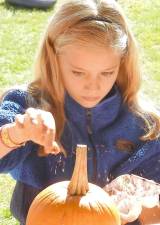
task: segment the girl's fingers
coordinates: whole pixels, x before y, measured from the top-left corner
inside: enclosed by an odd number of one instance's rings
[[[29,117],[26,117],[26,120],[29,119],[31,120],[32,124],[37,124],[35,125],[40,124],[40,125],[42,124],[48,128],[51,129],[55,129],[55,122],[53,117],[51,113],[49,112],[44,111],[40,109],[28,108],[26,111],[26,115]]]
[[[18,114],[17,114],[15,118],[15,122],[19,128],[23,128],[24,126],[24,115]]]
[[[41,113],[41,117],[44,127],[45,125],[48,129],[52,129],[55,130],[55,121],[51,113],[49,112],[43,112]]]
[[[30,120],[31,123],[35,125],[38,125],[37,115],[38,113],[36,109],[32,108],[28,108],[26,111],[26,120],[30,121],[28,120]]]
[[[42,153],[42,149],[39,155],[40,155],[43,156],[41,155],[45,156],[49,154],[57,155],[60,151],[60,148],[56,146],[57,147],[51,148],[44,146],[43,151]]]
[[[55,139],[55,133],[53,129],[48,129],[44,135],[44,143],[45,147],[52,148],[52,143]]]
[[[50,153],[54,154],[58,154],[61,150],[57,143],[58,142],[53,141],[52,144],[52,152]]]
[[[51,113],[49,112],[44,111],[40,109],[28,108],[23,116],[17,116],[17,123],[19,124],[23,124],[23,125],[26,130],[26,134],[29,136],[30,140],[31,140],[43,146],[44,146],[45,152],[47,154],[51,153],[56,154],[59,152],[59,149],[56,144],[52,144],[55,140],[55,121]]]
[[[52,146],[44,146],[44,151],[46,155],[51,154],[58,155],[56,154],[60,153],[60,151],[61,151],[59,146],[58,146],[57,142],[53,141],[52,142]]]

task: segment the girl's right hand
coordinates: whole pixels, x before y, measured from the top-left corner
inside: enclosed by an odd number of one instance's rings
[[[39,109],[32,108],[28,108],[25,113],[25,114],[21,115],[21,114],[16,115],[15,122],[15,126],[12,127],[14,128],[10,128],[9,134],[13,139],[15,143],[18,143],[18,140],[23,140],[24,142],[30,140],[44,147],[43,148],[44,156],[46,153],[46,155],[50,153],[54,154],[58,154],[60,151],[60,149],[55,140],[56,129],[55,122],[53,115],[49,112]]]

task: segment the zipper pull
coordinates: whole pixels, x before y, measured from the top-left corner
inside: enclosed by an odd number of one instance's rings
[[[87,131],[89,135],[92,135],[93,134],[92,129],[92,125],[91,121],[92,123],[91,118],[92,114],[90,109],[88,109],[86,110],[87,118]]]

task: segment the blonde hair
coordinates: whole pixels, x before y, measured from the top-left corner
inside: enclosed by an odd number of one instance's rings
[[[58,64],[57,56],[59,53],[62,47],[77,42],[80,44],[86,44],[92,40],[98,46],[107,47],[111,47],[119,51],[122,57],[118,77],[116,83],[121,92],[124,103],[128,105],[129,109],[136,113],[139,116],[144,119],[146,131],[146,134],[141,138],[144,140],[157,138],[160,128],[160,122],[158,117],[154,114],[149,114],[141,109],[139,105],[137,96],[140,85],[140,75],[136,43],[120,7],[115,1],[109,0],[80,0],[68,1],[60,6],[59,7],[50,21],[40,48],[35,69],[36,79],[30,84],[28,89],[31,94],[38,103],[40,107],[49,111],[54,115],[57,128],[57,139],[59,140],[65,123],[64,104],[64,89]]]

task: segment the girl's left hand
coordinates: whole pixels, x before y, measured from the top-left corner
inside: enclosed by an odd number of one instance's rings
[[[138,218],[143,210],[141,209],[148,208],[152,208],[158,206],[159,206],[160,184],[157,183],[151,180],[149,180],[139,176],[131,174],[132,175],[126,174],[118,177],[110,183],[105,186],[104,189],[107,193],[109,193],[114,202],[119,210],[122,222],[122,224],[129,223],[127,222],[132,222]]]

